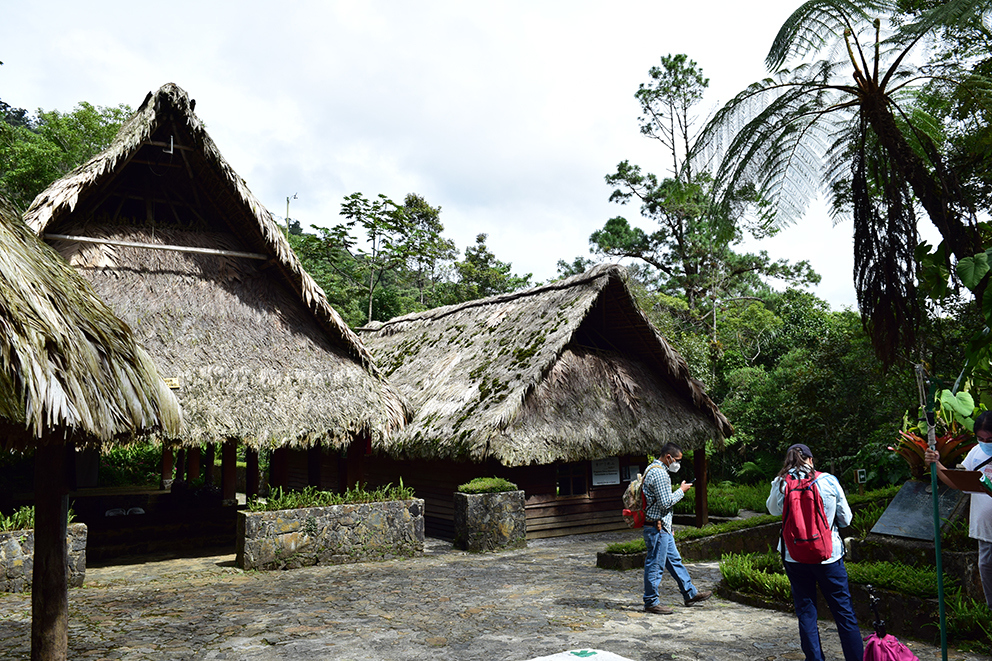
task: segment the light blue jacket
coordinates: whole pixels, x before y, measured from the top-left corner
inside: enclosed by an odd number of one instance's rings
[[[822,473],[815,481],[823,502],[826,518],[831,524],[833,548],[831,556],[821,564],[827,564],[835,562],[843,556],[844,551],[843,542],[839,533],[839,527],[847,527],[851,522],[853,515],[843,490],[836,477],[828,473]],[[784,494],[782,490],[782,477],[776,477],[771,484],[770,494],[766,502],[766,506],[770,514],[780,516],[783,510],[784,500]],[[786,561],[795,562],[786,548],[785,555]],[[792,474],[798,477],[798,473],[795,469]],[[779,544],[780,553],[782,543],[780,539]]]

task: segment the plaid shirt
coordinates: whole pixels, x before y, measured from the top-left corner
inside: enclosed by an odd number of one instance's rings
[[[684,497],[684,493],[681,488],[673,490],[667,466],[661,460],[655,460],[646,470],[643,481],[642,487],[647,503],[645,514],[647,521],[661,521],[663,530],[672,535],[672,516],[674,505]]]

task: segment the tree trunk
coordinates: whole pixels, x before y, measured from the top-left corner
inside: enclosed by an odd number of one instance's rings
[[[978,232],[964,223],[960,215],[953,207],[954,200],[950,191],[946,190],[945,183],[927,169],[923,161],[912,148],[898,127],[884,96],[880,94],[873,94],[866,97],[862,105],[869,123],[883,146],[890,154],[892,164],[898,169],[909,184],[951,252],[958,259],[973,256],[984,249]]]
[[[65,660],[67,656],[68,601],[67,565],[68,561],[66,544],[68,513],[68,498],[66,476],[66,446],[61,443],[38,446],[35,452],[34,492],[35,496],[35,542],[32,587],[32,606],[31,655],[32,661],[44,661]]]

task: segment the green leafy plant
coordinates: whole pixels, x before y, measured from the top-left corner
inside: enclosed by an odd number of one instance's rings
[[[862,539],[867,536],[886,508],[885,504],[874,503],[856,510],[849,527],[856,533],[857,537]]]
[[[161,468],[162,450],[160,446],[148,442],[102,449],[100,458],[99,481],[100,486],[142,486],[157,485],[161,478]]]
[[[496,477],[479,477],[459,486],[457,492],[469,494],[498,493],[498,492],[517,491],[518,489],[517,485],[502,478]]]
[[[973,599],[964,595],[959,591],[945,596],[945,605],[947,609],[948,637],[955,640],[959,649],[988,654],[992,649],[992,613],[985,603]],[[966,641],[974,641],[967,644],[962,643]]]
[[[255,498],[248,502],[248,509],[253,512],[270,511],[311,507],[325,507],[335,505],[408,500],[414,497],[414,489],[404,486],[401,479],[399,486],[388,484],[372,491],[367,491],[364,485],[357,485],[342,493],[323,491],[308,486],[301,491],[285,491],[280,487],[275,488],[268,499]]]
[[[949,467],[955,465],[975,444],[973,429],[975,417],[986,409],[984,405],[975,406],[974,398],[967,392],[952,393],[948,390],[942,390],[934,413],[935,419],[935,446],[942,464]],[[909,421],[908,414],[904,415],[902,428],[898,433],[900,437],[897,446],[888,448],[903,457],[909,465],[912,476],[917,479],[922,479],[926,470],[924,454],[928,447],[928,429],[922,409],[918,419],[914,424]]]
[[[765,554],[725,554],[720,562],[720,571],[726,584],[730,589],[743,593],[752,594],[783,603],[791,603],[791,584],[783,570],[777,572],[773,561],[778,560],[777,568],[781,569],[781,561],[777,552]]]
[[[4,532],[34,528],[35,522],[35,510],[34,506],[23,506],[14,512],[9,516],[0,515],[0,532]],[[68,514],[68,523],[72,523],[75,517],[74,510],[70,507]]]

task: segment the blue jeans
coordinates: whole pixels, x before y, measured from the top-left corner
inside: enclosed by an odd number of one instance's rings
[[[862,661],[864,657],[864,646],[854,611],[848,584],[848,577],[843,559],[827,564],[812,564],[785,562],[785,570],[791,584],[795,609],[799,622],[801,645],[807,661],[824,661],[817,623],[817,585],[821,590],[836,623],[844,655],[845,661]]]
[[[644,568],[644,606],[649,607],[659,604],[658,588],[662,575],[663,568],[673,576],[685,600],[693,597],[699,592],[693,585],[687,570],[683,564],[672,535],[666,532],[659,532],[655,526],[645,525],[643,529],[643,535],[647,551]]]

